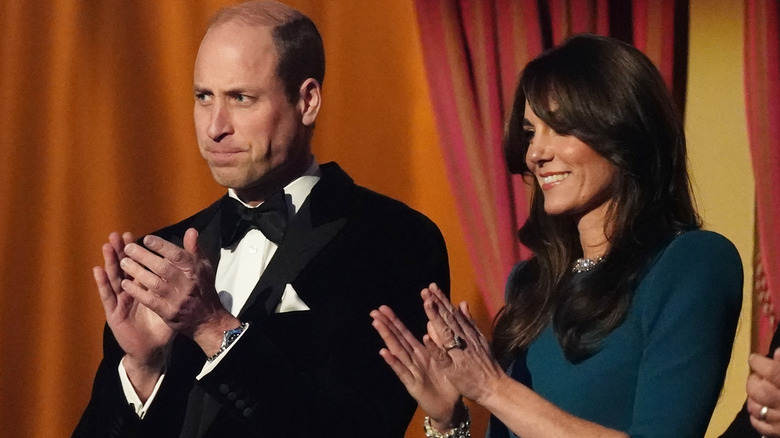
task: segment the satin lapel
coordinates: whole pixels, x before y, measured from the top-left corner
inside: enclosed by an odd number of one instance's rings
[[[198,240],[198,244],[201,251],[212,264],[215,270],[220,258],[220,247],[221,239],[220,226],[221,210],[228,197],[224,196],[213,205],[214,210],[212,214],[202,216],[202,219],[193,221],[191,226],[199,231]]]
[[[287,284],[292,282],[306,265],[338,234],[347,222],[345,214],[345,204],[353,181],[335,164],[322,165],[323,176],[295,216],[291,220],[283,240],[238,316],[239,319],[261,321],[276,309]]]
[[[220,257],[220,243],[221,239],[220,228],[220,213],[213,216],[212,220],[207,223],[203,229],[198,228],[199,230],[198,242],[201,251],[204,255],[211,263],[214,269],[216,270]]]

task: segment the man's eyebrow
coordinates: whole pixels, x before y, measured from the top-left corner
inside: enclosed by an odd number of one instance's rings
[[[246,94],[249,92],[247,88],[243,87],[235,87],[225,91],[225,94],[229,96],[233,96],[237,95]]]
[[[196,85],[194,86],[193,87],[193,93],[196,94],[210,94],[213,92],[209,89],[201,86]]]

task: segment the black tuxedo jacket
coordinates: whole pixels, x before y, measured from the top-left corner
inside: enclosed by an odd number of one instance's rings
[[[426,319],[418,292],[432,281],[449,290],[449,276],[445,244],[437,227],[428,219],[399,202],[357,186],[335,163],[322,165],[322,177],[290,223],[283,240],[238,317],[251,326],[214,370],[199,381],[195,379],[207,357],[191,339],[179,335],[173,345],[165,378],[144,419],[140,420],[124,398],[116,367],[124,354],[107,327],[104,334],[104,357],[97,372],[90,401],[73,437],[355,437],[359,436],[402,437],[416,405],[378,353],[383,343],[371,325],[370,311],[385,303],[393,308],[419,338],[425,330]],[[187,228],[194,227],[200,231],[199,244],[216,267],[220,251],[219,220],[224,198],[190,218],[154,233],[179,245]],[[272,313],[289,282],[311,311]]]
[[[750,415],[747,410],[746,403],[744,403],[742,409],[728,428],[720,438],[760,438],[761,436],[752,426],[750,419]],[[780,327],[778,327],[773,336],[767,356],[772,357],[773,353],[780,345]]]

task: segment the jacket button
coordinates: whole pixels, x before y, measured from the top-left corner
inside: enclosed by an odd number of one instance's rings
[[[246,404],[244,400],[237,400],[235,404],[236,408],[240,410],[244,409],[246,406]]]
[[[223,395],[228,393],[230,390],[229,386],[226,384],[222,384],[219,386],[219,390]]]

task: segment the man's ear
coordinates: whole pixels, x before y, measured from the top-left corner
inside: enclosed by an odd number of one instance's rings
[[[317,80],[313,78],[307,78],[302,84],[299,90],[299,100],[298,104],[302,117],[302,123],[306,126],[313,126],[319,112],[321,105],[321,86]]]

